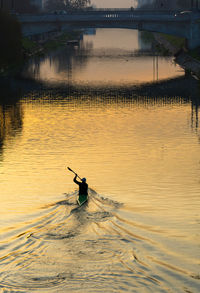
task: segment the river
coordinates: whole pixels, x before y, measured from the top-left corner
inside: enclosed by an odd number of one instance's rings
[[[0,287],[2,292],[103,292],[168,292],[181,293],[185,292],[198,293],[200,286],[199,236],[200,226],[200,178],[199,81],[188,75],[173,61],[173,57],[160,55],[146,34],[137,31],[109,29],[89,30],[80,41],[79,46],[67,46],[39,58],[33,58],[23,69],[22,78],[12,84],[10,89],[5,85],[0,106],[1,127],[0,138],[0,187],[1,193],[0,220]],[[77,209],[76,200],[77,189],[73,181],[73,174],[67,170],[68,165],[82,177],[86,177],[89,185],[89,202]]]

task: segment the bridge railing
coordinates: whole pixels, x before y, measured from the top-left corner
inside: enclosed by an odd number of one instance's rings
[[[86,8],[82,9],[72,10],[67,11],[67,13],[87,13],[92,12],[96,13],[101,12],[113,12],[113,13],[117,12],[126,13],[131,11],[134,13],[139,14],[143,13],[148,14],[174,14],[181,11],[182,10],[174,10],[164,9],[160,10],[156,9],[135,9],[132,7],[128,8],[98,8],[90,9]]]
[[[71,14],[85,14],[106,12],[111,13],[117,13],[115,12],[125,13],[130,12],[130,11],[136,14],[143,14],[141,13],[148,14],[160,14],[158,15],[165,14],[169,14],[173,15],[177,13],[183,11],[179,9],[180,10],[160,9],[144,9],[129,7],[131,8],[96,8],[88,7],[90,8],[74,9],[66,10],[65,12],[61,11],[43,12],[38,13],[38,15],[56,14],[60,15],[60,14],[64,15]]]

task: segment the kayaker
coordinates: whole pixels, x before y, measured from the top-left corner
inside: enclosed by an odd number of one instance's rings
[[[79,194],[78,203],[81,204],[81,203],[86,201],[88,196],[88,184],[86,182],[86,178],[82,178],[81,180],[82,182],[77,181],[77,176],[79,175],[75,174],[75,176],[73,180],[78,186],[79,184]]]

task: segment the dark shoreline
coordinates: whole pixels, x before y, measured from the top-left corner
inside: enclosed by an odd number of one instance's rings
[[[199,79],[200,79],[200,61],[194,58],[187,53],[184,49],[177,46],[177,47],[170,42],[163,36],[161,34],[155,33],[153,34],[156,42],[161,46],[162,46],[171,53],[175,57],[174,61],[182,67],[186,71],[190,72],[194,75]]]

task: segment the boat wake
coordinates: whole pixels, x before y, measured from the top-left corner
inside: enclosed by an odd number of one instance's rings
[[[102,290],[109,292],[169,292],[195,292],[199,284],[199,279],[194,277],[195,273],[184,268],[177,260],[181,255],[174,255],[176,266],[170,260],[170,253],[166,248],[161,240],[160,231],[134,222],[133,215],[129,214],[123,204],[103,196],[90,189],[88,202],[80,207],[76,204],[76,193],[64,194],[64,200],[49,205],[33,216],[31,222],[16,227],[9,232],[5,232],[2,237],[0,272],[0,288],[4,292],[94,292]],[[176,280],[177,287],[174,291],[174,280]],[[190,288],[184,284],[190,284]]]

